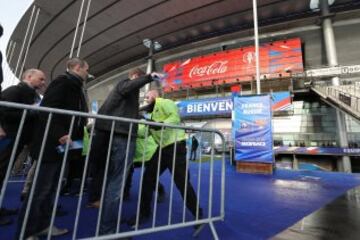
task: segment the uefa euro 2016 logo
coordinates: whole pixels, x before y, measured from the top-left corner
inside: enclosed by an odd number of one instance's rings
[[[255,62],[255,53],[250,51],[248,52],[246,52],[243,56],[243,62],[248,64],[249,65],[253,65]]]

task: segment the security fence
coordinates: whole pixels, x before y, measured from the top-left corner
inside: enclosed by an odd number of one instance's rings
[[[76,213],[68,222],[72,227],[69,239],[114,239],[123,238],[192,226],[194,229],[193,236],[197,236],[208,223],[214,239],[219,239],[213,223],[224,219],[225,186],[225,137],[217,130],[165,124],[148,121],[92,114],[5,102],[0,102],[0,109],[12,109],[21,115],[17,129],[17,134],[13,138],[3,137],[0,142],[12,146],[1,190],[0,208],[13,198],[13,191],[6,191],[12,188],[12,170],[19,151],[24,147],[23,138],[24,132],[38,125],[41,117],[44,126],[42,133],[34,132],[41,140],[36,147],[34,141],[28,143],[35,167],[31,188],[22,206],[17,223],[17,234],[15,238],[22,239],[44,235],[49,239],[58,233],[53,227],[56,221],[56,211],[63,200],[60,195],[68,165],[78,150],[84,153],[79,194],[71,200],[77,203],[75,208],[66,210]],[[88,138],[80,141],[76,139],[69,140],[64,144],[56,143],[57,162],[52,161],[50,152],[54,152],[51,134],[57,130],[53,128],[54,121],[59,122],[59,116],[65,117],[70,123],[67,127],[69,136],[74,136],[75,131],[79,132],[78,123],[84,120],[91,123]],[[93,217],[88,217],[86,203],[89,194],[84,187],[90,188],[89,179],[94,181],[94,175],[90,172],[90,168],[96,171],[103,171],[99,199],[99,209]],[[138,142],[134,134],[140,125],[143,130],[142,141],[142,160],[138,164],[139,168],[134,175],[133,191],[137,196],[128,200],[124,198],[126,180],[133,165],[133,154],[139,153]],[[186,157],[186,151],[190,151],[185,133],[196,134],[201,142],[204,135],[211,134],[211,153],[205,156],[200,149],[197,159],[193,161]],[[99,136],[98,121],[109,122],[111,127],[103,144],[94,145],[95,139]],[[150,160],[146,162],[148,153],[149,142],[156,133],[157,139],[157,147]],[[214,155],[215,135],[219,135],[223,143],[222,155]],[[31,233],[37,215],[46,217],[41,219],[43,228]],[[95,161],[100,150],[107,154],[102,155],[103,168],[97,169]],[[122,124],[128,129],[127,134],[119,134],[116,130],[117,124]],[[161,199],[160,185],[163,185],[167,193],[165,199]],[[152,205],[145,206],[146,196]],[[30,126],[27,119],[31,116],[33,120]],[[122,144],[123,150],[115,151]],[[148,210],[149,215],[144,215],[144,209]],[[172,138],[171,145],[168,138]],[[55,178],[53,182],[48,178]],[[132,149],[135,144],[137,149]],[[119,182],[119,187],[114,187]],[[167,173],[161,174],[167,169]]]

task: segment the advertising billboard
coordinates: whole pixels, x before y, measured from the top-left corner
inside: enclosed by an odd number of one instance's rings
[[[233,124],[233,130],[235,154],[235,161],[253,162],[273,163],[274,159],[272,134],[271,111],[271,101],[269,95],[262,95],[258,96],[250,96],[234,97]]]
[[[215,85],[220,85],[226,83],[232,83],[244,81],[249,81],[253,79],[256,73],[255,62],[255,50],[254,45],[237,49],[223,51],[207,55],[192,58],[181,61],[177,61],[164,65],[163,70],[166,74],[163,86],[165,92],[176,90],[189,87],[194,88],[198,88]],[[277,41],[260,45],[259,51],[260,57],[260,69],[261,75],[269,78],[279,77],[279,74],[287,75],[290,70],[292,73],[303,72],[303,63],[301,45],[301,41],[299,38],[289,39],[290,40]]]
[[[181,117],[194,117],[217,116],[219,115],[224,116],[230,116],[232,112],[233,108],[233,101],[232,97],[221,97],[217,98],[213,98],[195,99],[179,101],[177,105],[179,109]],[[287,111],[292,109],[291,97],[290,92],[286,91],[281,92],[274,92],[270,94],[271,98],[271,105],[273,111]]]

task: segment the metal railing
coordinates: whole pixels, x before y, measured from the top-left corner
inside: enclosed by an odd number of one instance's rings
[[[18,225],[19,233],[18,239],[26,239],[26,229],[28,225],[29,217],[32,213],[32,203],[35,198],[35,188],[42,182],[37,182],[40,172],[43,171],[46,144],[49,138],[50,130],[54,116],[65,115],[71,118],[71,123],[68,127],[70,137],[76,128],[75,122],[78,117],[92,119],[93,122],[89,136],[89,147],[85,158],[81,180],[79,196],[75,199],[76,203],[76,209],[65,209],[76,212],[73,222],[72,234],[69,234],[69,239],[115,239],[170,230],[185,227],[194,226],[196,230],[193,235],[198,235],[203,228],[204,224],[209,224],[214,239],[219,239],[213,223],[224,219],[225,189],[225,139],[221,132],[211,129],[179,126],[125,118],[93,114],[57,109],[33,106],[0,101],[0,107],[20,109],[22,114],[18,127],[18,132],[13,142],[13,146],[8,166],[1,190],[0,199],[0,207],[3,207],[12,196],[7,195],[7,189],[11,188],[11,171],[14,164],[28,115],[35,112],[47,115],[46,125],[38,157],[36,161],[36,168],[30,193],[22,207],[23,213],[22,224]],[[162,182],[167,180],[166,186],[170,187],[167,211],[162,207],[159,215],[158,192],[153,190],[155,194],[152,207],[153,212],[150,226],[141,224],[141,214],[140,210],[142,202],[141,192],[144,187],[143,179],[146,168],[144,160],[141,165],[138,196],[135,202],[136,210],[132,212],[136,217],[134,229],[129,229],[122,226],[124,222],[124,210],[127,204],[124,199],[124,190],[125,180],[128,174],[128,164],[132,163],[132,159],[128,159],[130,155],[130,141],[133,137],[132,131],[139,123],[147,126],[145,141],[151,134],[150,128],[157,127],[161,133],[160,143],[162,142],[164,131],[169,129],[186,130],[200,135],[200,141],[204,133],[212,135],[212,145],[214,146],[215,135],[219,135],[223,142],[223,148],[221,159],[216,160],[213,146],[211,154],[203,157],[201,150],[198,163],[190,163],[186,156],[185,173],[185,186],[183,190],[183,200],[179,200],[173,188],[179,183],[174,174],[169,178],[161,178]],[[100,119],[110,121],[112,126],[109,132],[109,145],[96,147],[107,148],[106,164],[101,194],[100,206],[97,217],[95,229],[86,229],[87,235],[79,238],[78,234],[81,229],[81,221],[90,221],[81,217],[81,212],[86,210],[84,204],[86,194],[84,190],[88,177],[89,165],[91,164],[92,142],[96,132],[96,121]],[[122,174],[122,185],[117,210],[116,231],[107,235],[100,235],[99,230],[104,203],[104,196],[107,189],[107,181],[108,171],[111,167],[111,153],[114,137],[117,136],[114,130],[117,123],[125,123],[129,125],[124,167]],[[71,149],[71,144],[69,140],[65,145],[63,154],[56,185],[56,192],[52,193],[54,197],[51,210],[51,218],[48,225],[47,239],[51,239],[57,207],[62,200],[60,194],[66,167],[69,161]],[[196,212],[192,218],[187,217],[188,193],[192,187],[196,195]],[[176,147],[180,148],[181,140],[177,141],[178,135],[176,134],[173,146],[172,167],[170,171],[174,173],[177,166],[176,160],[180,157]],[[164,160],[162,156],[163,147],[158,149],[156,181],[156,189],[158,189],[160,177],[160,167]],[[163,216],[167,216],[166,221],[162,221]],[[197,176],[190,179],[190,174]]]

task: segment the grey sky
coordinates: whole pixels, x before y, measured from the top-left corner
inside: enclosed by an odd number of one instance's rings
[[[26,10],[31,4],[34,0],[0,0],[0,22],[4,29],[4,35],[0,39],[0,49],[3,55],[3,70],[5,75],[4,77],[4,81],[2,85],[3,89],[17,82],[10,73],[10,71],[7,66],[6,59],[6,47],[8,43],[10,37],[17,24]]]

